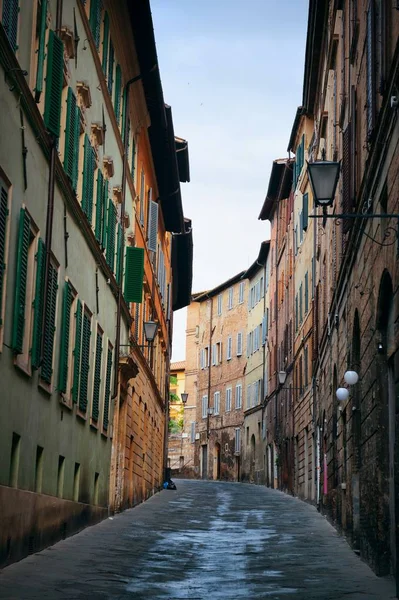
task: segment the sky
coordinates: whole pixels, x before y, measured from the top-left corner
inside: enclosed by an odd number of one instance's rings
[[[287,147],[297,107],[301,105],[308,9],[308,0],[151,0],[158,57],[165,102],[172,106],[175,135],[188,140],[191,182],[181,184],[184,216],[192,219],[194,248],[193,292],[211,289],[248,267],[257,257],[261,242],[270,237],[269,223],[257,220],[266,195],[273,159],[287,157]],[[186,308],[174,313],[173,361],[185,360]]]

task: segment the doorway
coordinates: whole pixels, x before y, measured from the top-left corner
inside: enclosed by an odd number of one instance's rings
[[[208,451],[208,446],[203,444],[202,449],[202,479],[207,479],[208,477],[208,471],[207,467],[208,461],[207,457]]]
[[[217,480],[220,480],[221,468],[221,448],[219,443],[215,443],[214,454],[214,469],[213,478]]]

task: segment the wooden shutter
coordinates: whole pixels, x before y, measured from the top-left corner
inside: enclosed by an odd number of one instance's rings
[[[349,122],[343,133],[343,146],[342,169],[343,199],[343,213],[346,214],[352,212],[351,191],[351,158],[350,154],[351,136],[351,123]],[[343,232],[345,233],[349,231],[352,225],[352,219],[342,219],[343,227]]]
[[[90,7],[90,17],[89,21],[91,30],[94,38],[95,44],[97,49],[99,49],[100,41],[100,35],[101,13],[101,0],[91,0]]]
[[[97,189],[96,206],[95,229],[95,236],[100,245],[101,244],[102,238],[102,233],[104,217],[104,181],[103,174],[99,168],[97,178]]]
[[[95,422],[99,421],[98,420],[99,414],[99,404],[101,381],[102,359],[102,334],[97,330],[96,349],[95,366],[93,388],[92,416],[92,417]]]
[[[75,315],[76,322],[75,325],[75,345],[73,355],[74,353],[74,365],[73,380],[72,397],[74,402],[77,403],[78,399],[79,390],[80,374],[81,350],[82,332],[82,305],[80,300],[78,298],[77,303],[77,307]]]
[[[110,95],[112,95],[113,83],[114,58],[114,47],[112,41],[112,39],[110,39],[109,44],[108,66],[108,90]]]
[[[107,361],[106,380],[105,385],[104,406],[103,423],[103,427],[106,431],[108,429],[109,417],[109,409],[111,386],[112,359],[112,350],[109,346],[107,356]]]
[[[47,23],[47,0],[42,0],[41,5],[40,17],[39,44],[38,48],[37,69],[36,75],[35,98],[36,103],[40,103],[40,98],[43,87],[44,62],[45,56],[45,42]]]
[[[77,106],[75,94],[74,96],[71,88],[68,88],[66,125],[65,134],[64,167],[64,168],[72,183],[74,189],[76,192],[78,169],[79,137],[80,130],[79,115],[79,110]]]
[[[63,55],[64,49],[63,43],[59,37],[55,34],[53,30],[50,30],[47,48],[47,61],[46,84],[44,122],[49,132],[59,138],[60,132],[61,99],[62,93],[63,77],[64,59]]]
[[[58,273],[56,268],[50,264],[49,269],[49,284],[48,301],[46,307],[46,313],[44,316],[44,342],[43,361],[41,367],[41,377],[46,383],[51,383],[52,374],[53,354],[55,327],[56,308],[58,287]]]
[[[107,263],[114,273],[115,257],[115,247],[116,225],[116,209],[112,199],[109,199],[108,210],[107,234],[106,255],[106,259]]]
[[[108,14],[109,13],[105,12],[103,22],[103,40],[102,45],[103,43],[102,58],[102,69],[105,76],[107,73],[108,58],[109,44],[109,19]]]
[[[122,280],[121,265],[122,242],[122,238],[123,232],[121,224],[119,223],[117,227],[118,232],[117,237],[117,241],[116,264],[116,279],[118,284],[120,285]]]
[[[117,64],[116,69],[115,75],[114,110],[116,118],[118,125],[120,124],[120,118],[121,96],[121,89],[122,79],[121,68],[119,64]]]
[[[148,245],[148,249],[151,251],[156,252],[157,248],[157,243],[158,221],[158,203],[151,200],[149,210],[149,222]]]
[[[40,364],[40,359],[42,335],[43,311],[44,290],[45,274],[45,262],[46,254],[45,245],[42,239],[40,237],[38,243],[38,248],[36,256],[36,279],[35,288],[34,311],[33,331],[31,355],[31,364],[33,369],[39,368]]]
[[[81,351],[81,364],[80,375],[79,398],[79,408],[82,412],[86,412],[88,399],[88,380],[90,364],[90,346],[91,324],[91,318],[87,312],[84,312],[83,317],[82,342]]]
[[[7,218],[8,220],[8,193],[6,189],[0,184],[0,326],[2,323],[2,302],[4,283],[4,276],[6,268],[5,260],[6,244]]]
[[[84,165],[83,176],[82,199],[82,209],[86,215],[90,224],[92,223],[93,200],[94,188],[94,172],[96,164],[94,152],[86,133],[85,137],[84,148]]]
[[[125,276],[124,289],[125,302],[131,302],[142,303],[142,293],[144,269],[144,248],[136,248],[128,246],[126,249]]]
[[[14,353],[21,354],[23,350],[23,345],[25,321],[25,313],[26,291],[28,263],[28,257],[30,238],[30,218],[25,209],[21,209],[20,214],[17,251],[16,272],[14,306],[14,312],[12,336],[11,346]]]
[[[17,50],[18,17],[19,11],[19,0],[3,0],[2,24],[11,46],[14,52]]]
[[[103,201],[102,218],[102,225],[101,227],[102,231],[100,244],[103,249],[106,249],[107,233],[106,221],[107,215],[108,189],[108,184],[109,186],[108,180],[105,180],[104,185]]]
[[[64,285],[63,298],[62,321],[60,335],[61,339],[59,363],[59,371],[58,390],[63,393],[67,392],[68,373],[69,365],[69,350],[70,328],[70,321],[72,301],[72,290],[69,282],[65,282]]]

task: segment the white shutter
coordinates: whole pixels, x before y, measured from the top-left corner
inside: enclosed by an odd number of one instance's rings
[[[156,252],[157,246],[158,218],[158,204],[150,199],[149,206],[149,220],[148,243],[148,249],[151,251]],[[152,192],[152,190],[149,191]]]
[[[242,333],[240,332],[238,332],[237,337],[237,356],[241,356],[242,354]]]
[[[249,408],[250,408],[251,404],[251,385],[249,385],[247,386],[247,390],[246,407]]]
[[[204,369],[204,349],[201,349],[200,352],[200,368],[203,369]]]
[[[191,434],[190,439],[191,443],[194,443],[195,441],[195,422],[191,422]]]

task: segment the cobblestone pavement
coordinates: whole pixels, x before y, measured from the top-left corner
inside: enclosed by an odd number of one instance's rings
[[[0,598],[24,600],[43,599],[99,599],[182,599],[231,600],[235,599],[322,600],[387,600],[395,597],[391,580],[377,578],[367,566],[352,552],[346,542],[312,506],[279,492],[262,487],[242,484],[195,481],[177,481],[177,491],[163,491],[138,507],[124,512],[3,570],[0,574]]]

